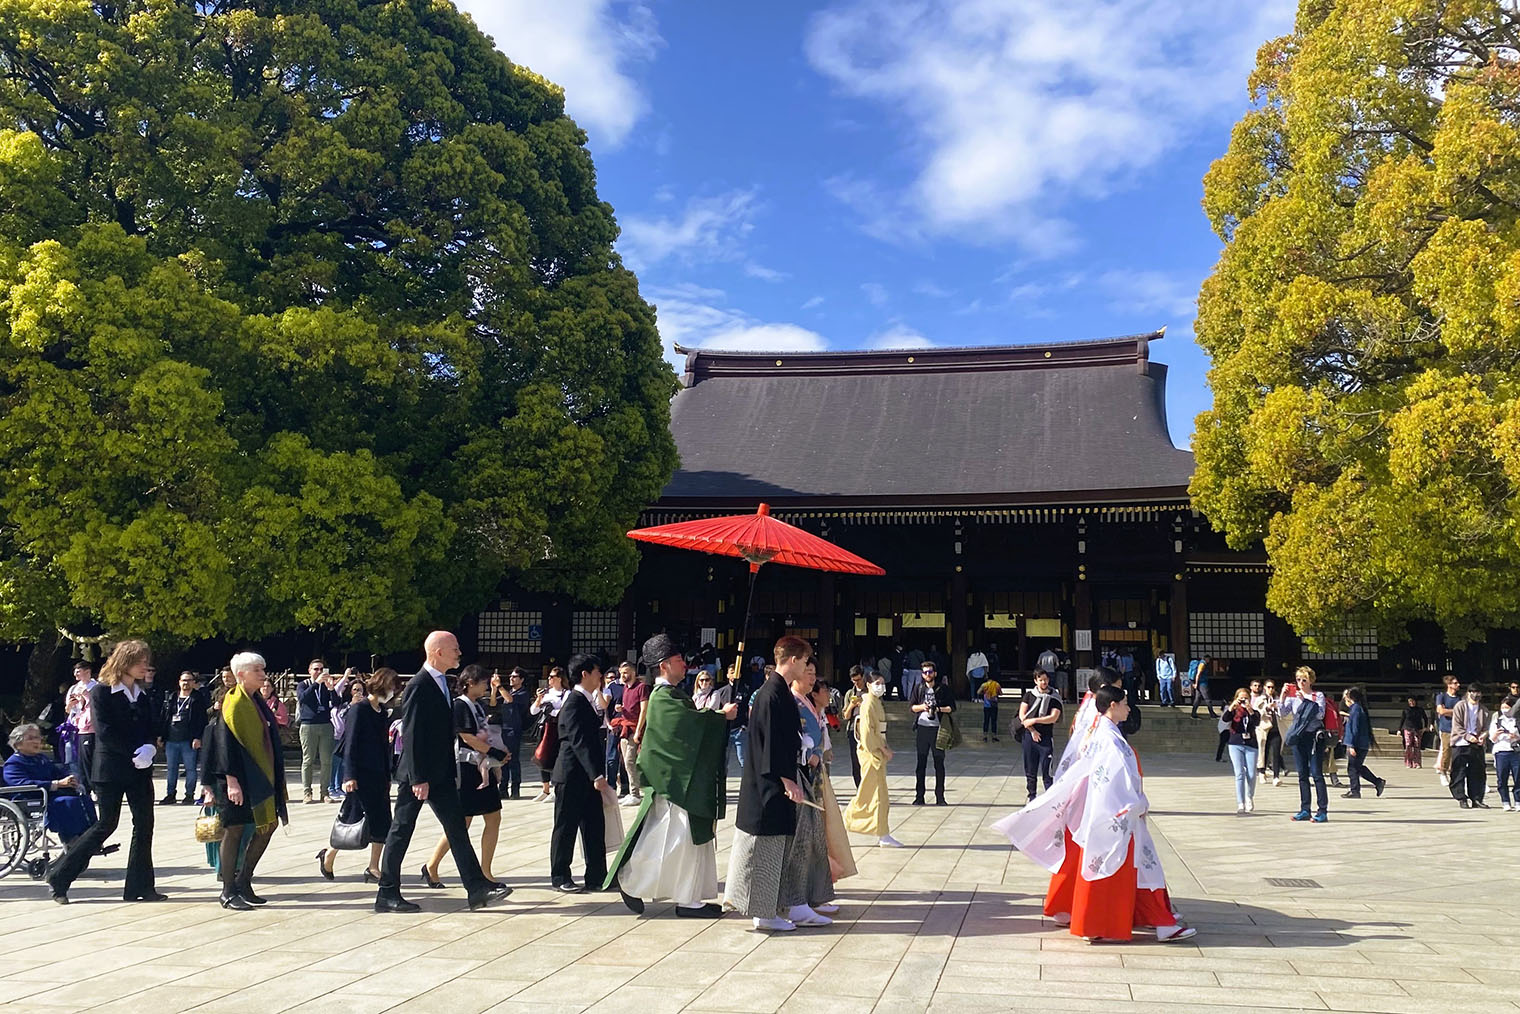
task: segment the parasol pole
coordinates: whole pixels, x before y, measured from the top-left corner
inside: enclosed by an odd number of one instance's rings
[[[752,559],[747,553],[745,557],[749,563],[749,578],[745,609],[742,622],[738,630],[738,637],[736,645],[736,656],[730,674],[730,682],[737,687],[745,657],[745,643],[748,625],[751,614],[755,584],[763,560]]]

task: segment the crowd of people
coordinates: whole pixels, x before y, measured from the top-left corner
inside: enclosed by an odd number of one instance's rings
[[[889,665],[855,665],[846,690],[821,681],[810,644],[790,636],[725,676],[709,651],[691,659],[665,634],[647,641],[636,665],[582,654],[549,671],[541,688],[527,672],[464,665],[455,636],[439,630],[426,639],[422,669],[408,678],[389,668],[337,676],[319,658],[284,696],[260,655],[242,651],[205,686],[193,672],[181,673],[174,689],[155,698],[151,651],[142,640],[118,643],[96,678],[88,662],[76,666],[51,759],[37,724],[13,729],[4,780],[49,789],[47,823],[67,845],[45,873],[54,901],[67,905],[69,888],[115,833],[124,804],[133,814],[123,899],[160,902],[153,861],[155,763],[162,753],[166,789],[158,805],[200,804],[221,906],[238,912],[265,905],[254,878],[275,829],[291,819],[284,746],[295,725],[303,804],[337,803],[327,846],[315,855],[318,877],[335,880],[340,851],[368,851],[361,880],[375,885],[377,912],[417,911],[402,892],[406,857],[422,805],[430,806],[443,831],[413,881],[426,891],[446,888],[442,863],[450,856],[472,910],[512,893],[492,870],[506,800],[522,800],[523,751],[538,769],[536,802],[553,804],[547,880],[559,892],[616,891],[631,911],[668,899],[677,918],[711,918],[734,910],[768,933],[829,924],[838,907],[835,884],[856,873],[848,832],[871,836],[881,848],[903,846],[891,833],[885,700],[893,693]],[[1144,818],[1149,807],[1133,745],[1142,717],[1123,668],[1097,667],[1080,704],[1053,683],[1060,660],[1042,658],[1008,728],[1021,750],[1029,804],[997,826],[1026,854],[1053,872],[1045,913],[1087,939],[1125,939],[1139,931],[1169,942],[1193,935],[1171,904]],[[1359,798],[1364,783],[1381,797],[1388,782],[1371,770],[1372,722],[1361,687],[1326,696],[1313,669],[1301,666],[1279,694],[1273,681],[1252,680],[1219,711],[1220,753],[1231,761],[1237,814],[1253,813],[1258,784],[1280,785],[1288,753],[1301,790],[1295,821],[1325,822],[1337,755],[1346,760],[1347,798]],[[1504,809],[1520,811],[1516,685],[1491,714],[1479,687],[1448,678],[1429,713],[1411,696],[1398,725],[1406,767],[1420,768],[1425,748],[1438,748],[1438,776],[1461,806],[1484,808],[1488,749]],[[913,805],[934,805],[946,806],[946,753],[960,741],[956,695],[933,657],[911,658],[913,681],[903,691],[916,756]],[[981,705],[983,739],[998,739],[999,670],[979,651],[967,667],[972,699]],[[731,755],[740,769],[734,838],[723,893],[717,878],[715,830],[725,811]],[[836,738],[848,753],[856,795],[845,805],[834,797],[830,774]],[[1069,730],[1065,752],[1055,764],[1056,730]],[[1195,703],[1198,685],[1210,666],[1190,666]],[[582,864],[579,879],[572,870],[578,841]]]
[[[132,811],[132,834],[123,899],[158,902],[153,859],[155,762],[162,755],[166,790],[158,805],[198,803],[222,907],[243,912],[267,903],[254,887],[258,867],[275,829],[292,818],[284,749],[293,723],[298,733],[302,802],[336,804],[328,846],[316,854],[317,876],[333,881],[340,852],[369,850],[361,879],[376,886],[376,911],[416,911],[401,891],[405,858],[422,804],[430,806],[444,831],[414,881],[427,889],[443,888],[441,862],[451,855],[472,909],[511,893],[492,871],[504,800],[520,800],[524,750],[530,750],[542,787],[531,799],[554,804],[548,883],[563,893],[615,889],[633,910],[654,899],[673,899],[680,917],[720,915],[712,837],[724,807],[731,748],[743,772],[740,813],[777,788],[791,807],[785,855],[807,889],[759,918],[757,927],[778,931],[828,923],[834,882],[855,873],[846,827],[894,848],[886,789],[885,678],[856,669],[849,696],[819,680],[810,647],[796,638],[782,641],[773,664],[755,664],[730,681],[699,654],[692,669],[675,643],[662,634],[646,644],[641,661],[608,668],[594,655],[578,655],[548,673],[542,688],[520,668],[505,674],[462,662],[454,635],[439,630],[426,639],[423,668],[408,678],[389,668],[337,676],[319,658],[284,696],[260,655],[242,651],[205,686],[193,672],[181,673],[175,694],[154,698],[152,651],[138,639],[118,643],[96,678],[89,663],[77,664],[51,759],[38,725],[24,722],[11,735],[6,781],[50,790],[48,824],[67,846],[45,872],[53,900],[68,905],[70,887],[116,830],[123,804]],[[955,699],[928,664],[912,694],[922,729],[950,724]],[[829,775],[835,739],[844,731],[859,791],[846,809],[835,799]],[[931,736],[920,736],[919,803],[930,758],[936,761],[936,802],[945,803],[943,750]],[[792,739],[777,745],[774,709],[790,707]],[[585,863],[579,882],[570,872],[577,840]],[[625,837],[618,811],[637,806]],[[728,908],[754,908],[730,889]]]
[[[1364,782],[1380,798],[1389,782],[1371,770],[1369,761],[1378,748],[1364,687],[1346,686],[1337,697],[1317,689],[1318,676],[1312,668],[1301,665],[1279,695],[1274,681],[1254,680],[1238,690],[1219,716],[1218,762],[1228,753],[1234,778],[1237,814],[1253,813],[1257,784],[1281,785],[1286,745],[1300,786],[1300,806],[1292,820],[1322,823],[1328,820],[1329,787],[1344,787],[1341,798],[1362,799]],[[1517,734],[1515,710],[1520,684],[1511,682],[1492,713],[1484,705],[1484,689],[1475,683],[1463,688],[1455,675],[1447,675],[1429,713],[1413,695],[1407,697],[1396,728],[1406,769],[1422,769],[1425,749],[1437,748],[1437,778],[1462,808],[1486,809],[1487,753],[1492,752],[1494,782],[1505,811],[1519,812],[1520,738]],[[1345,761],[1344,784],[1337,768]]]

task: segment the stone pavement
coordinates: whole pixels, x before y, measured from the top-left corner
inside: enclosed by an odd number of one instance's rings
[[[1330,824],[1293,825],[1297,783],[1259,787],[1256,814],[1237,818],[1227,766],[1205,757],[1144,756],[1155,831],[1176,903],[1200,935],[1183,944],[1086,945],[1040,916],[1047,875],[1011,851],[988,825],[1023,802],[1024,785],[1014,743],[1006,741],[951,752],[950,807],[910,807],[913,756],[902,743],[892,766],[894,833],[913,848],[884,851],[856,838],[860,875],[840,884],[843,909],[835,926],[769,937],[732,915],[714,923],[676,920],[663,905],[636,919],[609,895],[558,896],[547,885],[548,803],[508,802],[494,872],[516,892],[485,912],[470,913],[458,888],[429,893],[415,875],[437,833],[429,815],[413,843],[405,892],[425,909],[415,916],[374,915],[358,852],[341,857],[336,884],[317,878],[313,859],[336,808],[295,805],[290,830],[277,833],[256,884],[272,903],[257,913],[225,912],[191,831],[192,807],[159,807],[155,850],[163,905],[119,902],[124,851],[102,860],[74,886],[67,909],[49,903],[45,887],[15,873],[0,884],[0,1008],[37,1012],[402,1014],[408,1012],[557,1014],[582,1011],[882,1012],[1026,1010],[1229,1012],[1258,1009],[1406,1012],[1517,1010],[1520,942],[1514,890],[1520,813],[1459,810],[1428,770],[1409,773],[1395,755],[1373,764],[1391,783],[1383,799],[1342,800],[1333,789]],[[848,768],[840,764],[834,782],[842,800],[849,796]],[[1306,879],[1318,886],[1274,887],[1268,877]],[[721,873],[732,831],[726,823],[719,831]],[[443,879],[458,884],[447,860]]]

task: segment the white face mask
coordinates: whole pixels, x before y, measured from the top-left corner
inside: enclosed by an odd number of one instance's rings
[[[879,698],[884,696],[885,690],[885,685],[880,683],[872,683],[869,688],[872,695]]]

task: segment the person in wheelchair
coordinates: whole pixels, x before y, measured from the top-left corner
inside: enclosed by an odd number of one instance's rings
[[[34,723],[24,723],[12,729],[7,741],[15,752],[5,761],[3,768],[3,784],[7,787],[30,787],[47,790],[47,806],[44,825],[66,845],[95,822],[88,799],[80,794],[78,780],[65,765],[58,763],[44,753],[44,740],[39,727]],[[14,794],[11,798],[34,815],[41,806],[43,796],[40,792],[34,796],[30,794]]]

